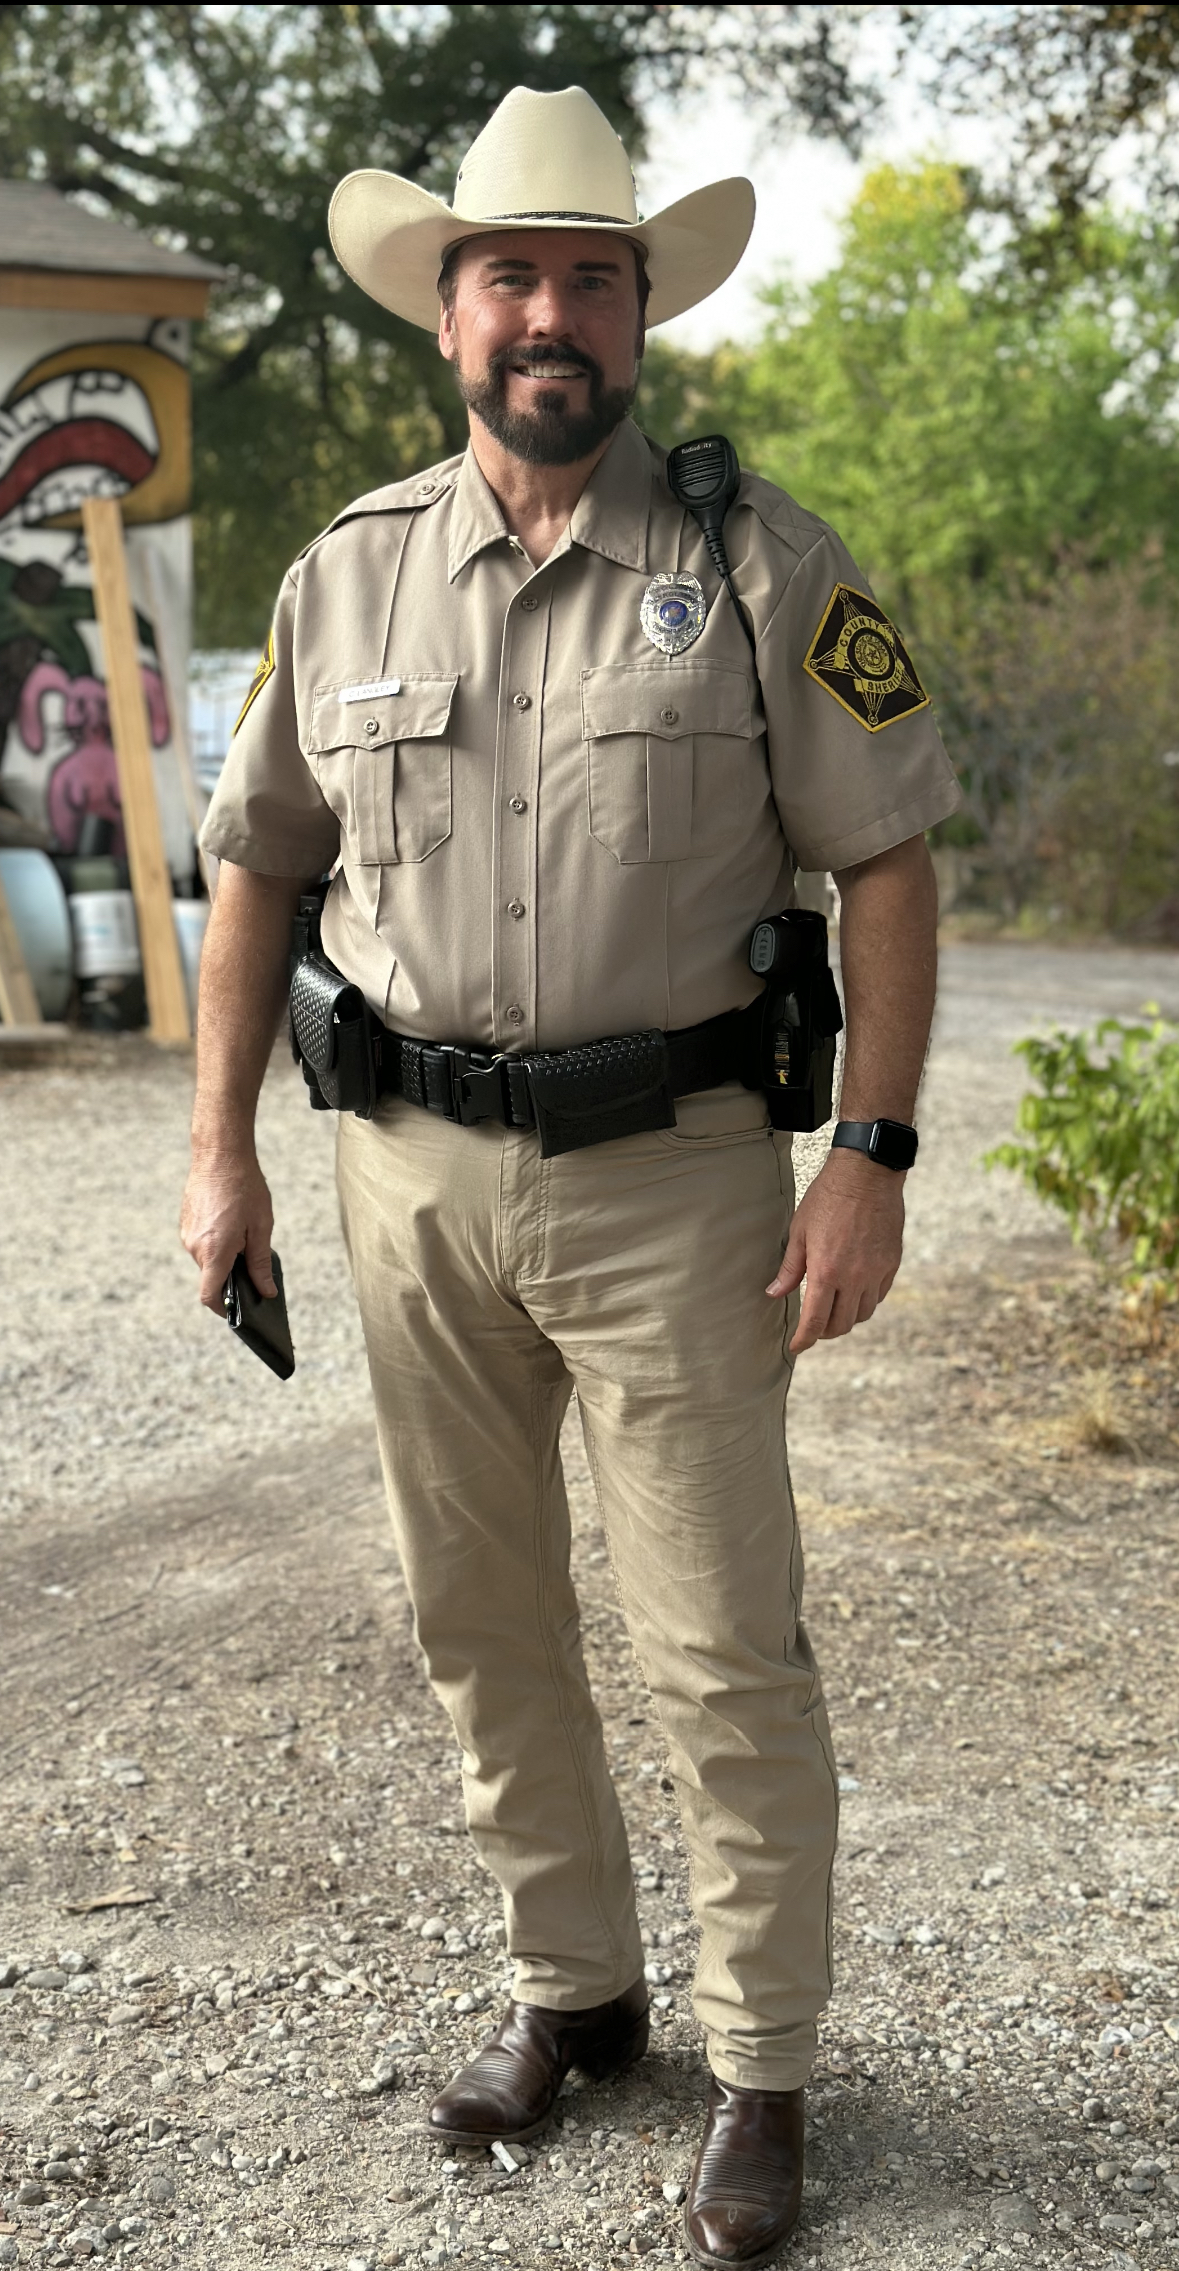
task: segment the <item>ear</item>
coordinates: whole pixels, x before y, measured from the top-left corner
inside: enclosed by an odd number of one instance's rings
[[[438,334],[438,342],[440,353],[448,362],[455,363],[458,359],[458,353],[453,314],[445,305],[441,305]]]

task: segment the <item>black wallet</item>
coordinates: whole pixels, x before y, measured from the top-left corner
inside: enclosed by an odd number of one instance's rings
[[[271,1252],[271,1267],[278,1292],[277,1297],[264,1298],[256,1289],[248,1273],[244,1253],[238,1256],[223,1292],[223,1301],[230,1330],[281,1379],[289,1379],[296,1368],[287,1312],[281,1265],[277,1253]]]

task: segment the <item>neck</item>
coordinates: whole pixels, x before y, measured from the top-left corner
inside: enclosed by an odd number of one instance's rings
[[[610,434],[589,456],[566,465],[534,464],[510,454],[474,413],[470,418],[471,451],[499,504],[509,533],[517,537],[535,567],[542,566],[563,534],[594,469],[604,455],[614,437]]]

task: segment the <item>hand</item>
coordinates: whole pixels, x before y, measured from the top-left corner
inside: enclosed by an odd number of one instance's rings
[[[790,1294],[806,1277],[807,1287],[799,1326],[789,1346],[795,1356],[822,1338],[840,1337],[870,1318],[894,1281],[901,1259],[904,1219],[903,1176],[849,1150],[832,1153],[795,1211],[781,1269],[766,1290],[771,1299]]]
[[[249,1275],[258,1292],[267,1297],[278,1296],[270,1260],[273,1212],[270,1194],[253,1151],[246,1154],[195,1154],[181,1208],[180,1232],[182,1243],[201,1271],[200,1301],[217,1312],[221,1309],[223,1290],[237,1256],[244,1251]]]

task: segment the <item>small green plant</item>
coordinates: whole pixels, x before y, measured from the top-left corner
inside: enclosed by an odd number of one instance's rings
[[[1005,1142],[984,1155],[983,1165],[1008,1167],[1069,1219],[1075,1239],[1097,1253],[1107,1249],[1111,1234],[1123,1247],[1115,1266],[1125,1282],[1159,1302],[1179,1300],[1179,1029],[1158,1018],[1152,1003],[1143,1010],[1151,1024],[1102,1019],[1092,1034],[1071,1034],[1059,1029],[1046,1038],[1029,1037],[1015,1045],[1039,1086],[1021,1099],[1016,1125],[1025,1142]]]

